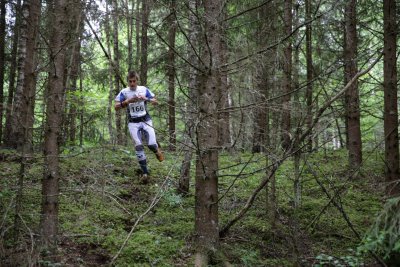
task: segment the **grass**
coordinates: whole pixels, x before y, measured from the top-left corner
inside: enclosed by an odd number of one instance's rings
[[[176,155],[166,153],[166,161],[159,163],[147,149],[152,181],[148,186],[139,183],[135,154],[129,150],[120,148],[98,147],[84,150],[65,150],[61,158],[60,203],[59,217],[60,229],[60,247],[57,257],[51,259],[37,255],[43,265],[52,266],[56,264],[75,266],[105,266],[120,249],[129,232],[157,194],[163,195],[157,204],[138,224],[115,262],[116,266],[187,266],[193,264],[194,244],[194,184],[191,185],[191,193],[187,198],[176,194],[175,188],[177,184],[181,159]],[[302,166],[302,202],[300,207],[293,208],[293,164],[289,159],[276,172],[278,213],[274,226],[267,210],[267,192],[262,190],[245,217],[232,227],[228,236],[221,240],[221,246],[230,262],[236,266],[292,266],[296,263],[309,266],[327,263],[366,262],[372,261],[367,255],[354,255],[360,241],[354,231],[362,236],[372,224],[377,213],[382,207],[380,182],[383,171],[383,163],[373,157],[367,157],[356,178],[347,171],[347,156],[345,151],[333,151],[326,153],[317,153],[307,158],[307,164]],[[263,155],[243,153],[232,156],[225,154],[220,155],[220,197],[224,196],[219,203],[220,226],[224,225],[241,209],[254,189],[265,175],[266,162]],[[14,202],[17,186],[19,163],[11,150],[1,150],[3,159],[0,163],[0,204],[2,219],[0,251],[3,263],[17,260],[16,245],[12,232],[14,213]],[[25,179],[23,209],[21,214],[26,226],[23,230],[25,239],[17,241],[28,248],[30,243],[29,232],[37,232],[40,216],[40,192],[43,162],[38,154],[36,159],[29,163]],[[334,196],[336,206],[330,199]]]

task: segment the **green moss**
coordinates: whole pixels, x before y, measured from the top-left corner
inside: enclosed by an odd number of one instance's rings
[[[139,216],[145,212],[156,195],[162,196],[158,203],[139,222],[116,262],[116,266],[162,266],[191,265],[193,261],[194,230],[194,175],[191,182],[190,195],[186,197],[179,196],[175,190],[179,177],[180,155],[174,155],[168,152],[164,163],[159,163],[148,150],[148,157],[152,182],[146,186],[139,183],[135,154],[130,148],[94,147],[80,151],[75,149],[65,150],[61,162],[59,219],[61,235],[69,237],[73,244],[96,244],[109,259],[117,253]],[[342,206],[343,210],[355,229],[362,235],[369,229],[382,205],[380,200],[382,192],[375,181],[382,173],[383,164],[372,157],[367,158],[356,179],[352,179],[347,169],[347,153],[343,150],[312,154],[307,159],[307,165],[302,160],[302,203],[296,210],[293,204],[294,169],[292,160],[287,160],[276,173],[277,206],[277,216],[274,229],[266,208],[267,198],[265,188],[260,192],[246,215],[232,227],[227,237],[221,241],[222,250],[234,266],[291,266],[298,261],[307,266],[323,253],[342,263],[356,258],[349,250],[357,248],[359,241],[350,228],[343,215],[330,199],[336,194],[335,202]],[[219,188],[219,218],[221,226],[225,225],[245,206],[248,199],[265,175],[265,156],[261,154],[238,153],[234,155],[226,154],[220,155]],[[33,230],[39,225],[41,199],[40,192],[43,169],[43,161],[39,157],[29,165],[25,181],[22,217]],[[15,196],[19,162],[0,162],[0,204],[2,215]],[[13,207],[3,221],[6,226],[13,225]],[[299,259],[295,257],[294,237],[298,239]],[[315,175],[329,193],[329,198],[316,181]]]

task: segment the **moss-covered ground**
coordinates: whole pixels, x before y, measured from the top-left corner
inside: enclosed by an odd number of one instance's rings
[[[34,250],[40,221],[41,187],[43,160],[40,154],[28,161],[24,183],[22,213],[22,239],[15,241],[13,229],[15,213],[15,202],[20,164],[16,151],[4,150],[0,151],[0,184],[1,238],[0,242],[1,266],[25,264],[35,262],[43,266],[107,266],[117,254],[112,265],[119,266],[189,266],[193,265],[194,245],[194,179],[192,175],[190,194],[184,197],[176,193],[182,155],[166,152],[166,160],[160,163],[146,150],[151,171],[151,182],[145,185],[140,183],[136,158],[133,151],[115,146],[65,150],[61,156],[61,172],[59,206],[59,248],[56,254],[51,256]],[[227,258],[235,266],[359,266],[375,262],[370,255],[357,253],[360,240],[371,225],[382,206],[382,191],[383,164],[381,155],[365,153],[363,166],[358,170],[348,172],[346,151],[323,151],[303,158],[300,165],[302,186],[301,205],[295,208],[293,194],[294,169],[292,160],[287,160],[276,172],[276,219],[271,218],[270,201],[271,189],[261,191],[246,215],[233,226],[226,237],[221,240],[221,247]],[[253,191],[266,174],[266,161],[262,154],[243,154],[220,154],[220,185],[219,218],[221,227],[231,220],[243,207]]]

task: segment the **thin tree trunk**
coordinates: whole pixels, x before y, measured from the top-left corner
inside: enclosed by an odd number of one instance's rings
[[[225,20],[227,16],[226,4],[225,4],[220,12],[221,20],[221,36],[220,61],[221,69],[220,67],[221,82],[220,89],[221,87],[219,98],[221,110],[218,114],[219,126],[218,132],[219,136],[219,145],[224,148],[228,148],[231,146],[230,131],[230,113],[224,110],[229,108],[229,95],[230,89],[228,81],[228,71],[226,66],[228,62],[228,53],[227,34],[226,29],[227,29]]]
[[[49,25],[51,30],[50,43],[50,58],[51,60],[47,95],[46,118],[46,126],[44,148],[44,174],[42,182],[42,198],[41,221],[41,234],[42,242],[45,247],[53,248],[57,245],[58,225],[58,219],[59,201],[58,203],[60,170],[59,169],[59,148],[57,140],[60,134],[62,103],[64,90],[63,88],[65,60],[66,16],[66,0],[55,0],[54,5],[51,9],[51,24]]]
[[[77,84],[79,76],[80,55],[81,43],[81,38],[83,31],[82,19],[83,15],[82,3],[71,5],[72,10],[72,14],[71,19],[72,19],[71,28],[74,29],[74,42],[72,46],[71,52],[70,65],[70,71],[67,77],[68,84],[67,89],[71,92],[70,97],[68,121],[69,123],[68,128],[69,140],[73,146],[76,140],[76,123],[78,100],[76,96],[77,88]]]
[[[183,149],[184,153],[184,157],[181,168],[179,184],[177,190],[180,194],[187,195],[189,192],[191,163],[193,152],[192,145],[196,139],[194,128],[194,116],[197,107],[198,93],[197,89],[200,85],[198,82],[198,74],[196,69],[191,68],[189,74],[189,81],[188,92],[189,98],[185,110],[185,118],[184,145]],[[198,67],[199,61],[193,48],[198,49],[199,43],[199,23],[195,15],[194,15],[199,5],[198,0],[189,0],[189,19],[190,23],[189,40],[191,44],[188,49],[188,56],[190,61],[196,66]]]
[[[267,117],[268,113],[267,104],[256,107],[255,112],[253,138],[252,153],[259,153],[268,151],[268,146],[266,137],[269,133],[267,131]],[[271,77],[267,76],[272,72],[267,71],[272,68],[271,63],[269,59],[272,53],[267,52],[265,56],[260,58],[256,61],[255,76],[256,89],[257,91],[256,97],[257,101],[266,101],[268,98],[268,81]],[[258,49],[266,45],[266,42],[271,41],[271,32],[272,23],[266,20],[269,18],[269,6],[265,5],[259,10],[258,17],[259,15],[260,20],[257,26],[258,30],[255,37],[257,42],[257,47]]]
[[[113,26],[113,43],[114,61],[115,69],[119,71],[120,67],[119,60],[119,39],[118,26],[119,22],[118,9],[118,2],[117,0],[113,0],[112,2],[113,8],[112,6],[113,12],[112,10]],[[121,112],[116,112],[116,120],[117,140],[117,144],[121,145],[125,142],[123,140],[122,127],[122,119]],[[119,75],[118,76],[116,72],[114,78],[114,85],[115,95],[117,95],[120,90]]]
[[[398,96],[397,85],[396,44],[397,35],[396,20],[396,0],[383,0],[384,24],[384,124],[385,146],[385,155],[386,169],[385,176],[387,184],[387,194],[390,196],[398,196],[400,192],[399,150],[398,121]]]
[[[128,70],[130,70],[132,69],[133,61],[133,46],[132,42],[133,30],[133,13],[135,0],[132,0],[132,9],[129,8],[129,0],[126,0],[125,4],[126,6],[126,13],[127,33],[128,53]]]
[[[306,28],[306,59],[307,79],[306,100],[306,108],[307,112],[306,117],[306,127],[309,128],[312,122],[312,105],[313,87],[312,83],[313,77],[313,72],[312,49],[312,28],[311,23],[307,23]],[[305,0],[306,17],[306,21],[311,21],[311,0]],[[306,141],[306,147],[308,152],[312,152],[312,130],[309,136]]]
[[[360,104],[358,88],[358,84],[356,80],[346,93],[345,99],[346,103],[346,112],[348,128],[348,140],[349,162],[350,168],[356,168],[362,163],[362,145],[361,140],[360,117]],[[346,3],[345,18],[345,27],[346,31],[344,58],[345,56],[345,83],[351,80],[357,73],[357,42],[356,19],[356,0],[351,0]]]
[[[116,144],[117,142],[115,135],[115,132],[113,128],[113,115],[112,110],[114,109],[113,105],[114,101],[114,97],[116,90],[114,89],[113,76],[113,68],[110,64],[108,70],[109,78],[109,94],[108,98],[107,117],[107,122],[110,139],[112,144]],[[109,5],[107,3],[106,6],[105,28],[106,41],[106,45],[107,51],[111,58],[111,39],[110,41],[111,34],[110,19],[109,8],[108,10]],[[121,116],[117,114],[116,113],[116,118]]]
[[[16,16],[14,28],[13,33],[13,37],[11,53],[10,62],[11,60],[9,75],[9,86],[7,102],[6,111],[6,117],[3,142],[6,146],[11,146],[11,136],[12,128],[11,124],[12,118],[12,105],[14,96],[15,86],[15,79],[17,67],[17,54],[18,42],[20,34],[21,14],[20,15],[21,5],[21,0],[17,0],[15,8],[15,12]]]
[[[79,107],[79,118],[80,124],[79,129],[80,127],[79,134],[79,146],[82,147],[83,145],[83,140],[84,122],[84,108],[83,84],[82,71],[81,66],[80,64],[79,71],[79,90],[81,97],[80,96]]]
[[[282,113],[281,140],[283,149],[288,149],[290,145],[291,139],[290,129],[291,127],[291,102],[292,80],[292,41],[289,39],[284,50],[284,65],[283,92],[284,96],[282,98]],[[292,0],[285,0],[284,5],[285,34],[289,36],[292,32],[292,22],[293,18],[292,9]]]
[[[301,157],[300,144],[296,138],[293,142],[293,150],[297,152],[293,154],[294,168],[294,182],[293,186],[294,190],[294,205],[297,209],[301,204],[301,188],[302,184],[300,172],[300,161]],[[300,45],[301,45],[298,31],[296,31],[295,36],[296,43],[294,53],[293,79],[293,84],[295,89],[298,89],[300,86],[299,76],[300,60]],[[299,93],[297,90],[294,94],[293,105],[293,120],[295,127],[295,136],[298,136],[298,134],[301,129],[301,110]],[[299,25],[299,20],[300,18],[299,13],[299,9],[300,5],[296,2],[295,11],[295,27],[297,28]],[[309,115],[308,110],[306,116],[311,115],[311,110]],[[309,88],[307,88],[307,94]],[[307,107],[308,109],[308,102]]]
[[[0,7],[0,62],[2,62],[2,64],[0,64],[0,123],[0,145],[2,141],[3,131],[3,125],[2,120],[3,122],[4,106],[3,107],[4,100],[4,84],[5,62],[5,42],[6,30],[5,32],[6,26],[6,1],[2,1]]]
[[[276,228],[276,224],[278,217],[277,208],[278,210],[278,200],[276,186],[276,177],[275,172],[271,172],[269,168],[266,171],[267,178],[270,174],[271,176],[268,183],[269,187],[267,194],[268,217],[270,220],[272,230]],[[273,127],[275,125],[281,125],[280,120],[280,115],[278,111],[273,111],[271,115],[271,124],[272,128],[271,128],[269,136],[270,148],[268,148],[276,154],[279,149],[278,145],[279,143],[279,134],[280,130],[279,127]],[[280,85],[282,84],[279,82],[274,82],[271,87],[274,91],[271,95],[278,95],[281,90]],[[269,158],[268,162],[266,162],[270,164],[266,166],[268,166],[277,160],[274,158]],[[278,105],[278,101],[275,101],[275,104]]]
[[[142,0],[142,20],[141,27],[142,25],[141,34],[141,55],[140,68],[141,84],[146,85],[147,85],[148,62],[148,34],[147,36],[148,27],[150,12],[150,7],[151,1]]]
[[[265,175],[269,176],[269,166],[275,159],[270,157],[277,151],[276,146],[271,144],[277,144],[271,138],[275,139],[278,132],[278,127],[272,127],[269,125],[279,125],[278,112],[271,112],[271,106],[277,104],[273,102],[269,105],[265,104],[265,153],[265,164],[266,168]],[[275,65],[277,52],[276,48],[266,53],[265,57],[264,74],[265,84],[266,88],[264,89],[265,99],[268,99],[278,91],[274,76],[276,72],[277,66]],[[274,230],[275,229],[277,214],[276,190],[275,175],[273,174],[265,186],[265,194],[266,192],[265,204],[268,224],[269,223]],[[261,8],[259,16],[265,15],[266,20],[263,24],[267,26],[264,36],[268,36],[268,38],[264,38],[264,42],[269,45],[275,42],[277,37],[277,17],[273,15],[276,7],[277,3],[271,3]]]
[[[175,62],[175,48],[176,26],[176,16],[175,12],[176,6],[176,0],[170,0],[170,14],[167,21],[167,25],[169,26],[168,39],[169,47],[167,65],[168,88],[169,96],[168,105],[168,109],[169,145],[169,150],[174,151],[176,150],[176,125],[175,118],[176,120],[175,107],[175,77],[176,73]]]
[[[137,0],[136,7],[136,20],[135,24],[136,30],[135,34],[136,46],[136,56],[134,61],[135,63],[135,69],[139,67],[140,61],[140,54],[141,50],[140,39],[141,13],[141,6],[140,4],[144,1],[138,0]]]

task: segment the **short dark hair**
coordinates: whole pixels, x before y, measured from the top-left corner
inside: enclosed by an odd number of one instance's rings
[[[137,72],[133,70],[132,70],[128,71],[127,80],[128,78],[128,80],[132,78],[136,78],[138,81],[139,77],[139,76]]]

